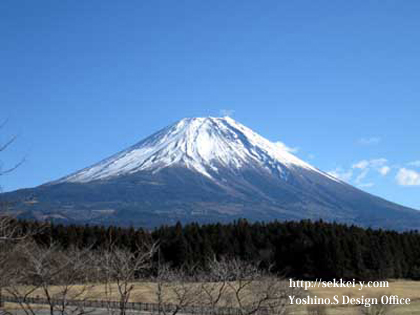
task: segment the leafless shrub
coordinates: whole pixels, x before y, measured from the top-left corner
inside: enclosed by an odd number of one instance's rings
[[[208,262],[208,271],[201,274],[200,284],[202,293],[202,300],[205,305],[210,308],[213,314],[216,314],[217,307],[224,306],[231,306],[231,299],[227,299],[229,289],[228,282],[232,280],[232,276],[227,264],[221,261],[214,259],[210,259]]]
[[[67,315],[80,315],[86,313],[83,302],[89,297],[89,292],[91,288],[92,276],[89,272],[90,261],[89,260],[88,249],[84,250],[73,249],[64,251],[54,244],[48,247],[41,247],[32,242],[27,242],[16,247],[14,252],[13,259],[9,261],[7,271],[11,280],[9,284],[5,289],[6,293],[12,296],[17,300],[20,307],[27,315],[36,314],[29,298],[34,297],[40,297],[46,300],[50,315],[58,314]],[[70,306],[68,301],[75,299],[80,301],[77,306]]]
[[[151,259],[156,250],[156,244],[150,245],[144,244],[139,246],[136,251],[131,251],[127,249],[123,249],[112,246],[101,253],[101,257],[98,263],[102,276],[101,281],[104,283],[105,297],[108,304],[107,309],[110,314],[114,314],[115,310],[110,305],[114,298],[114,295],[118,295],[119,307],[118,311],[120,315],[125,315],[130,297],[135,285],[134,283],[140,278],[141,274],[150,268],[151,264]]]
[[[39,231],[35,231],[23,230],[21,225],[10,215],[9,210],[10,203],[0,199],[0,295],[4,287],[8,285],[10,278],[6,274],[8,273],[7,266],[8,266],[7,262],[10,260],[15,248],[18,243],[26,240]],[[0,166],[0,176],[4,175],[13,171],[23,163],[24,159],[22,160],[11,167],[4,169]],[[12,145],[16,139],[16,135],[5,142],[0,144],[0,153],[2,153]],[[0,130],[6,125],[7,121],[0,123]],[[1,193],[1,186],[0,191]]]
[[[288,283],[268,272],[264,272],[259,269],[257,264],[234,259],[229,260],[225,259],[211,261],[209,265],[210,273],[210,278],[201,285],[208,305],[216,312],[218,306],[231,306],[239,309],[240,313],[244,315],[259,314],[264,313],[264,314],[286,315],[289,309],[288,298],[291,295],[300,295],[300,290],[289,287]]]
[[[185,312],[189,306],[196,306],[201,301],[201,289],[200,284],[196,280],[198,279],[191,277],[191,270],[184,268],[172,269],[167,265],[165,264],[158,267],[157,274],[153,281],[156,283],[156,291],[155,291],[158,308],[154,313],[166,315],[174,315]]]
[[[32,236],[39,232],[43,228],[37,229],[22,229],[22,226],[13,218],[9,216],[0,214],[0,296],[4,289],[4,288],[15,282],[14,276],[18,276],[12,274],[18,260],[20,260],[21,253],[19,252],[21,248],[25,248],[24,244],[29,244]]]

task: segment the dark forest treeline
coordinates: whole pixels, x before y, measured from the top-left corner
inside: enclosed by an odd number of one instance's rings
[[[400,233],[392,231],[374,230],[334,223],[304,221],[291,222],[251,223],[244,220],[240,220],[229,224],[191,224],[160,227],[151,232],[140,229],[113,227],[65,225],[48,224],[35,238],[38,243],[47,245],[53,241],[66,248],[70,246],[99,248],[108,246],[110,242],[117,246],[134,249],[138,243],[158,241],[160,250],[156,258],[161,262],[167,262],[177,267],[185,264],[204,267],[208,257],[236,257],[243,260],[260,261],[262,268],[273,265],[274,271],[296,278],[324,278],[371,279],[402,278],[420,279],[420,234],[416,231]],[[23,226],[32,227],[42,223],[22,222]]]

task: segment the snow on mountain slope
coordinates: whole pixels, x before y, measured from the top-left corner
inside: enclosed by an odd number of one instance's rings
[[[61,183],[65,182],[84,183],[99,180],[109,179],[117,176],[130,174],[145,170],[156,172],[171,166],[182,166],[195,171],[213,180],[212,173],[217,173],[220,168],[238,169],[248,166],[261,167],[268,171],[283,174],[285,168],[303,168],[319,173],[332,179],[338,181],[329,175],[320,171],[296,157],[280,146],[262,137],[250,129],[228,117],[219,118],[207,117],[205,118],[185,118],[172,125],[165,128],[125,150],[92,166],[65,177],[54,183]]]
[[[255,221],[320,219],[372,227],[390,228],[400,230],[418,229],[420,225],[420,212],[390,202],[362,191],[318,170],[290,153],[283,146],[273,143],[230,118],[209,118],[187,118],[163,129],[131,147],[92,166],[58,180],[37,187],[0,194],[0,200],[13,204],[17,200],[22,200],[15,207],[22,217],[42,219],[59,217],[66,222],[88,222],[94,224],[115,224],[150,227],[179,222],[229,222],[236,219],[245,218]],[[27,200],[36,201],[27,204]]]

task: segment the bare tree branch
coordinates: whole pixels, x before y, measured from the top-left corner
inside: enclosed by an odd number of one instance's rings
[[[190,275],[192,271],[185,268],[180,268],[175,270],[170,268],[167,264],[159,266],[154,282],[156,283],[157,288],[155,292],[158,305],[157,313],[161,315],[175,315],[179,313],[186,313],[186,308],[198,304],[201,299],[202,293],[199,283],[196,283]]]
[[[110,307],[114,294],[117,295],[119,303],[119,315],[125,315],[127,310],[127,305],[136,282],[146,270],[150,269],[152,256],[156,251],[156,244],[149,245],[147,244],[143,244],[137,248],[134,252],[127,249],[118,248],[111,244],[109,248],[101,253],[101,260],[99,264],[103,276],[102,280],[104,283],[106,300],[108,303],[108,310],[110,314],[114,314],[114,310]]]

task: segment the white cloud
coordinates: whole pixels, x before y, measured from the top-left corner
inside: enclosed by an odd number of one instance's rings
[[[380,175],[385,176],[388,174],[391,169],[387,164],[388,163],[387,159],[383,158],[377,158],[379,159],[363,160],[358,162],[352,165],[352,169],[362,170],[361,171],[361,172],[356,179],[356,183],[360,183],[367,175],[371,170],[373,170],[379,173]]]
[[[388,163],[387,159],[383,158],[377,158],[379,159],[364,160],[359,162],[354,165],[353,164],[353,168],[357,168],[361,169],[361,172],[357,178],[356,177],[355,183],[359,185],[359,187],[372,187],[374,183],[362,183],[363,180],[367,177],[368,173],[372,170],[378,173],[382,176],[386,176],[389,172],[391,169],[390,167],[386,165]]]
[[[387,159],[383,158],[377,158],[379,159],[363,160],[362,160],[352,165],[352,168],[355,169],[360,169],[373,168],[378,169],[384,166],[388,163]]]
[[[275,143],[280,150],[286,151],[290,153],[294,153],[298,152],[299,148],[295,147],[296,148],[289,147],[284,143],[280,141],[279,141],[275,142]]]
[[[408,165],[416,167],[420,167],[420,160],[416,160],[418,161],[413,161],[409,163],[408,164]]]
[[[362,160],[355,163],[348,169],[338,168],[332,171],[328,172],[331,175],[345,181],[352,181],[356,185],[363,188],[367,187],[371,187],[375,184],[371,182],[364,183],[364,181],[372,171],[377,173],[382,176],[386,176],[391,170],[391,167],[386,164],[388,164],[388,160],[384,158],[377,158],[379,159]]]
[[[366,168],[364,169],[363,169],[361,173],[356,177],[355,182],[357,184],[364,185],[361,183],[364,178],[365,180],[365,178],[369,172],[369,170],[370,169]]]
[[[327,173],[341,180],[354,184],[361,188],[367,188],[372,187],[376,184],[374,182],[368,181],[370,178],[369,174],[375,173],[383,177],[388,175],[393,169],[399,169],[395,177],[397,183],[402,186],[420,186],[420,171],[402,167],[394,164],[390,165],[387,159],[383,158],[379,158],[375,159],[371,159],[361,160],[353,164],[348,168],[339,167]],[[420,167],[420,160],[414,161],[406,164],[415,167]]]
[[[363,138],[359,139],[358,143],[362,145],[375,145],[381,142],[382,139],[379,137],[366,137],[368,138]]]
[[[404,186],[419,186],[420,184],[420,172],[416,172],[416,171],[404,168],[401,168],[398,172],[396,176],[396,179],[398,184]]]
[[[227,116],[232,116],[235,112],[235,110],[229,109],[222,109],[220,110],[219,111],[219,115],[224,117]]]
[[[369,165],[369,161],[365,160],[361,160],[363,161],[360,161],[352,165],[352,168],[355,169],[362,169],[360,170],[366,169]]]
[[[348,183],[351,179],[354,183],[360,187],[371,187],[375,184],[368,182],[370,183],[363,183],[363,182],[371,171],[374,171],[378,173],[383,176],[385,176],[389,173],[391,169],[388,165],[388,160],[384,158],[377,158],[379,159],[362,160],[355,163],[347,170],[340,167],[332,171],[328,172],[331,175],[344,181],[348,181]]]
[[[340,167],[339,167],[334,170],[327,172],[330,175],[334,177],[343,181],[349,182],[351,179],[353,175],[353,171],[351,170],[344,170]]]
[[[391,169],[389,166],[384,166],[378,169],[379,173],[383,176],[387,175]]]

